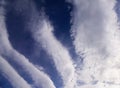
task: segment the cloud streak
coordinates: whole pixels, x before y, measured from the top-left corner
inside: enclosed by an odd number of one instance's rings
[[[74,78],[75,74],[74,73],[75,71],[72,60],[70,56],[68,51],[67,50],[55,37],[53,33],[53,28],[50,23],[50,22],[46,20],[46,18],[41,21],[40,19],[40,23],[37,30],[36,28],[36,31],[32,31],[34,39],[36,40],[37,44],[40,44],[37,46],[42,46],[45,51],[51,56],[53,61],[54,61],[56,68],[60,74],[63,80],[64,84],[64,88],[73,88],[74,86],[75,80],[75,76]]]
[[[75,47],[76,53],[80,56],[84,57],[82,70],[78,69],[77,68],[78,80],[84,82],[85,87],[82,86],[82,88],[116,88],[120,87],[120,77],[118,74],[120,74],[120,70],[119,67],[120,62],[119,57],[120,59],[119,51],[120,53],[120,46],[119,48],[120,42],[120,31],[117,29],[119,28],[118,26],[116,13],[114,9],[116,2],[115,0],[70,0],[72,1],[69,0],[69,2],[72,2],[73,6],[72,19],[72,23],[73,23],[71,31],[71,35],[73,39],[73,43]],[[108,82],[112,82],[114,84],[109,85]],[[94,85],[92,84],[95,82],[96,82]],[[115,85],[115,84],[119,84],[119,85]]]
[[[54,84],[47,74],[39,70],[30,62],[28,60],[26,57],[18,52],[12,47],[8,38],[8,34],[6,28],[5,22],[5,18],[4,14],[5,16],[5,11],[3,7],[0,7],[0,42],[1,40],[0,47],[0,54],[7,57],[12,58],[11,61],[17,62],[16,63],[20,66],[21,66],[22,69],[26,71],[33,80],[35,82],[35,86],[45,88],[55,88]],[[22,88],[24,88],[23,86]]]
[[[14,59],[11,59],[14,61],[24,69],[22,70],[25,70],[31,77],[35,83],[35,86],[45,88],[49,88],[47,87],[51,88],[55,88],[55,87],[52,81],[47,74],[42,71],[38,70],[32,63],[30,63],[26,57],[19,53],[15,50],[12,50],[9,54],[8,56]]]
[[[29,21],[27,22],[29,31],[31,31],[31,33],[33,36],[33,37],[38,45],[39,46],[43,48],[48,54],[49,55],[51,56],[57,70],[60,74],[61,78],[63,79],[64,87],[67,88],[73,88],[73,87],[75,83],[75,79],[74,75],[75,70],[73,64],[71,56],[70,56],[68,51],[55,37],[53,33],[53,28],[49,21],[48,21],[46,16],[43,15],[45,15],[43,11],[38,12],[35,7],[34,4],[31,4],[30,11],[31,14],[27,14],[26,17],[26,18],[29,17]],[[25,11],[24,13],[26,13]]]
[[[33,88],[20,76],[19,75],[12,67],[5,59],[0,56],[0,71],[2,75],[3,73],[4,78],[5,76],[7,80],[8,79],[11,84],[14,88]],[[19,81],[18,82],[18,80],[19,80]],[[21,84],[22,84],[22,85],[21,86]]]

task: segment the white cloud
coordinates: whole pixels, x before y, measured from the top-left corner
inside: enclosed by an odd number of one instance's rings
[[[10,60],[15,62],[20,66],[21,66],[22,69],[25,70],[34,81],[35,82],[35,86],[45,88],[55,88],[55,87],[52,81],[49,76],[45,73],[39,70],[30,62],[28,60],[26,57],[18,52],[12,47],[8,38],[8,34],[6,29],[5,20],[5,15],[4,17],[5,12],[3,11],[5,11],[3,7],[0,7],[0,54],[10,58],[12,59]],[[22,88],[24,88],[23,86]]]
[[[9,55],[6,55],[10,57],[11,57],[13,61],[14,61],[19,65],[23,68],[22,69],[26,71],[31,77],[35,83],[35,84],[37,87],[48,88],[48,87],[51,88],[55,88],[55,87],[52,81],[47,74],[42,71],[41,71],[38,69],[30,62],[28,60],[26,57],[19,53],[15,50],[11,50],[9,53]]]
[[[8,40],[9,35],[8,37],[7,32],[7,31],[3,29],[6,29],[5,18],[4,14],[5,16],[5,11],[3,7],[0,7],[0,42],[1,40],[0,45],[0,53],[7,53],[6,49],[11,49],[11,46]],[[7,37],[4,37],[5,36]],[[2,42],[3,41],[5,42]],[[3,47],[4,47],[4,48],[3,49]]]
[[[27,22],[28,26],[28,27],[33,35],[33,36],[38,44],[39,44],[40,48],[42,46],[48,54],[52,57],[56,67],[62,78],[64,82],[64,84],[66,87],[67,88],[72,88],[73,85],[74,87],[74,80],[75,82],[74,73],[74,67],[70,56],[68,51],[67,50],[54,36],[52,30],[53,32],[53,29],[49,22],[47,21],[45,16],[41,17],[43,16],[39,16],[42,14],[42,15],[44,14],[45,15],[44,12],[41,11],[40,13],[37,11],[33,3],[30,8],[31,8],[30,10],[30,14],[26,14],[26,17],[29,17],[29,21]],[[26,13],[25,11],[24,13]]]
[[[63,80],[64,84],[64,88],[73,88],[75,81],[75,76],[74,78],[75,74],[74,73],[75,71],[72,60],[70,56],[68,51],[67,50],[55,37],[53,33],[53,28],[50,24],[50,22],[46,20],[46,18],[41,21],[40,19],[40,24],[38,26],[38,30],[37,28],[35,32],[33,29],[32,34],[33,32],[33,36],[39,46],[42,46],[47,53],[51,56],[53,61],[54,61],[56,68],[60,74]]]
[[[12,67],[5,59],[0,56],[0,71],[2,75],[3,73],[4,78],[5,76],[7,80],[8,79],[10,83],[11,83],[14,88],[33,88],[20,76],[19,75]],[[21,86],[21,84],[22,84],[22,85]]]
[[[118,29],[117,17],[114,8],[116,1],[114,0],[71,0],[73,5],[72,21],[73,23],[71,32],[72,34],[73,42],[75,46],[76,53],[80,56],[82,52],[84,58],[83,63],[83,70],[77,70],[77,78],[81,80],[86,83],[85,87],[81,87],[84,88],[99,88],[99,86],[102,86],[100,88],[116,88],[120,87],[120,85],[115,86],[117,85],[114,84],[120,84],[120,76],[117,74],[120,74],[120,64],[120,53],[119,55],[120,49],[120,32]],[[91,86],[91,87],[86,84],[88,84],[96,80],[99,82],[102,82],[98,85],[97,83],[96,86],[92,85]],[[111,87],[107,84],[102,85],[103,82],[111,82],[112,80],[113,84]],[[106,85],[106,87],[103,86]]]

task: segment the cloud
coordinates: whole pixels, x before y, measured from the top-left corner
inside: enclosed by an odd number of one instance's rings
[[[56,68],[60,74],[63,80],[65,86],[63,87],[68,88],[73,88],[75,81],[75,77],[74,79],[75,74],[74,73],[75,71],[72,60],[70,56],[68,51],[67,50],[55,37],[53,33],[53,28],[48,20],[47,21],[45,17],[42,21],[40,19],[40,24],[38,25],[38,29],[35,30],[37,31],[32,31],[33,36],[36,41],[38,45],[38,46],[42,46],[45,51],[51,56],[53,61],[54,61]]]
[[[117,85],[116,87],[113,85],[118,84],[120,84],[120,77],[118,74],[120,74],[120,68],[119,70],[120,64],[120,53],[119,55],[120,49],[120,33],[117,21],[118,19],[116,13],[114,9],[116,2],[115,0],[70,0],[72,1],[69,0],[69,2],[72,2],[73,6],[72,19],[72,23],[73,23],[71,31],[71,35],[73,39],[73,43],[75,47],[76,53],[80,56],[84,57],[83,60],[83,65],[82,70],[78,69],[76,69],[77,76],[78,80],[83,80],[81,81],[85,82],[85,87],[82,86],[82,88],[99,88],[101,86],[100,88],[116,88],[120,87],[120,85]],[[95,86],[93,85],[89,86],[87,85],[93,83],[93,81],[94,81],[98,81]],[[112,80],[113,84],[112,85],[108,85],[106,82],[111,82]]]
[[[44,11],[42,11],[38,12],[35,7],[34,4],[32,4],[29,10],[29,14],[25,14],[27,15],[24,17],[28,17],[29,20],[25,22],[27,23],[25,24],[29,24],[27,25],[29,30],[33,36],[33,37],[36,41],[38,45],[39,46],[41,47],[42,46],[45,51],[51,56],[53,61],[54,61],[56,67],[62,78],[64,82],[65,87],[68,88],[73,88],[75,80],[74,73],[75,71],[72,60],[70,56],[68,51],[67,50],[55,37],[53,33],[53,28],[48,20],[46,20],[47,16],[45,16]],[[25,11],[24,13],[26,13]]]
[[[5,59],[0,56],[0,71],[2,75],[3,73],[4,78],[5,76],[7,80],[8,79],[11,84],[14,88],[31,88],[31,86],[20,76],[19,75],[12,67]],[[19,81],[18,82],[18,80],[19,80]],[[21,86],[21,84],[22,84],[22,85]]]
[[[5,53],[6,52],[7,53],[6,49],[11,49],[12,48],[10,42],[9,44],[8,37],[10,36],[7,35],[7,31],[3,29],[6,29],[5,18],[4,14],[5,16],[5,11],[3,7],[0,7],[0,42],[1,40],[0,45],[0,53]],[[7,37],[4,37],[5,36]],[[5,42],[2,42],[3,41]],[[3,49],[3,47],[4,47],[4,48]]]
[[[55,88],[55,87],[52,81],[47,74],[42,71],[41,71],[38,69],[30,62],[28,60],[26,57],[19,53],[15,50],[10,50],[12,51],[8,54],[10,55],[6,55],[8,56],[14,59],[11,59],[16,62],[16,63],[22,67],[22,69],[26,71],[31,77],[35,83],[35,86],[45,88],[49,88],[47,87],[51,88]]]
[[[31,77],[35,83],[35,86],[45,88],[55,88],[54,84],[48,75],[42,71],[39,70],[30,62],[29,61],[25,56],[21,54],[12,47],[10,42],[8,38],[8,34],[6,28],[5,22],[5,18],[4,13],[5,15],[5,9],[2,7],[0,7],[0,55],[5,56],[13,59],[10,60],[16,62],[20,67],[21,65],[21,68],[27,72]]]

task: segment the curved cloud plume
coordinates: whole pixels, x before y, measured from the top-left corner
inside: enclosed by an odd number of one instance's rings
[[[120,53],[119,55],[120,49],[120,31],[117,29],[119,28],[118,26],[116,13],[114,9],[116,2],[115,0],[71,0],[68,1],[73,3],[72,23],[73,22],[71,33],[73,33],[71,35],[73,39],[73,42],[75,46],[76,53],[79,55],[84,57],[82,70],[77,70],[78,77],[77,77],[79,81],[77,87],[82,86],[82,88],[116,88],[120,87],[120,64]]]
[[[51,88],[55,88],[54,84],[53,83],[47,74],[39,70],[30,62],[28,60],[26,57],[19,53],[15,50],[11,50],[9,53],[9,55],[6,55],[10,57],[11,57],[13,61],[14,61],[24,69],[22,70],[25,70],[31,77],[35,83],[35,86],[45,88],[49,88],[47,87]]]
[[[73,87],[75,83],[75,80],[76,82],[74,75],[75,77],[75,71],[72,60],[71,56],[70,56],[68,51],[55,37],[53,33],[53,28],[50,23],[47,19],[48,18],[44,16],[43,17],[44,13],[45,12],[40,11],[40,13],[37,11],[34,5],[35,4],[31,4],[30,14],[28,14],[27,13],[26,18],[29,17],[28,19],[31,20],[26,23],[30,26],[28,27],[30,30],[32,35],[36,42],[37,42],[38,46],[42,46],[43,49],[51,56],[53,61],[54,61],[56,67],[61,76],[62,80],[63,78],[64,87],[67,88],[73,88]],[[38,16],[40,15],[39,14],[41,15],[43,16]],[[26,13],[25,11],[24,13]]]
[[[1,74],[3,74],[9,81],[14,88],[33,88],[20,76],[19,75],[12,67],[6,60],[3,60],[5,59],[0,56],[0,70]],[[19,81],[18,82],[18,80],[19,80]],[[22,85],[21,86],[21,84],[22,84]]]
[[[45,88],[55,88],[55,87],[52,81],[49,77],[48,75],[43,72],[39,70],[30,62],[29,62],[27,58],[18,52],[12,47],[8,38],[8,35],[5,24],[5,15],[4,17],[5,11],[3,7],[0,7],[0,42],[1,40],[0,47],[0,54],[6,56],[13,59],[10,60],[13,61],[17,63],[18,65],[22,67],[22,69],[26,71],[31,77],[34,81],[35,82],[35,86]]]
[[[75,74],[74,73],[75,71],[72,60],[70,56],[68,51],[67,50],[55,37],[53,33],[53,28],[50,24],[49,21],[48,21],[45,19],[47,18],[43,19],[43,21],[40,20],[40,23],[37,30],[36,28],[36,31],[32,31],[33,35],[34,38],[39,45],[40,46],[42,46],[47,53],[51,56],[53,61],[54,61],[56,67],[62,78],[64,82],[65,88],[73,88],[74,86],[75,80],[75,76],[74,78]]]

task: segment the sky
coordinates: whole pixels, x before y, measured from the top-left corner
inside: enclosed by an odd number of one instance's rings
[[[0,88],[120,88],[120,53],[119,55],[120,49],[120,0],[0,0]]]

